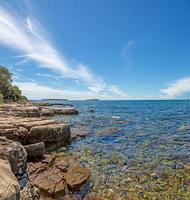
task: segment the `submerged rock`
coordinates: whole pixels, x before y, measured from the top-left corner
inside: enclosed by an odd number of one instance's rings
[[[90,177],[90,170],[86,168],[82,167],[79,165],[75,165],[75,166],[68,170],[68,172],[66,174],[65,178],[68,185],[72,188],[77,188],[79,187],[87,181]]]
[[[102,200],[104,199],[100,197],[97,193],[93,192],[85,196],[83,200]]]
[[[92,132],[91,131],[90,127],[86,126],[78,126],[74,127],[71,127],[71,138],[84,137],[87,135],[88,135]]]

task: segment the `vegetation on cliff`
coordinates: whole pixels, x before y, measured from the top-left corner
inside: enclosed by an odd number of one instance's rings
[[[0,66],[0,102],[22,102],[27,100],[28,99],[24,96],[23,96],[21,91],[17,86],[13,85],[12,84],[12,75],[6,67],[2,66]]]

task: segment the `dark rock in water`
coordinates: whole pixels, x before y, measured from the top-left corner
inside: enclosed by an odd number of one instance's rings
[[[90,127],[86,126],[74,126],[76,127],[71,127],[71,138],[82,137],[83,137],[90,134],[91,132],[91,131]]]
[[[97,131],[98,136],[99,135],[109,135],[117,133],[121,131],[123,129],[117,128],[110,128],[108,129]]]
[[[95,110],[91,109],[90,112],[95,112]]]
[[[183,183],[185,185],[186,185],[190,186],[190,178],[188,178],[184,180]]]
[[[36,143],[24,146],[25,149],[27,153],[28,158],[32,158],[33,159],[43,157],[43,156],[45,152],[45,146],[44,142],[39,142],[41,143]]]
[[[75,166],[68,170],[68,172],[66,174],[65,178],[67,183],[72,189],[77,188],[79,187],[87,181],[90,177],[90,170],[86,168],[82,167],[79,165],[75,165]]]

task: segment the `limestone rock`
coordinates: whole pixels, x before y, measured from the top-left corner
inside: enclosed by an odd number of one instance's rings
[[[54,142],[62,140],[69,140],[70,136],[70,127],[69,125],[61,124],[50,124],[52,125],[48,125],[36,126],[31,128],[30,133],[29,143],[44,142]]]
[[[53,167],[46,170],[45,170],[39,174],[38,175],[32,182],[33,185],[40,189],[45,195],[54,197],[63,195],[65,191],[65,187],[66,185],[64,179],[64,175],[58,168],[54,167]]]
[[[11,167],[8,160],[6,160],[0,159],[0,199],[3,200],[17,200],[19,199],[20,189],[19,184],[15,176],[12,172]]]
[[[70,169],[68,171],[66,174],[65,178],[68,185],[72,188],[77,188],[79,187],[87,181],[90,177],[90,170],[84,167],[82,167],[78,164],[79,165],[76,165]]]
[[[0,158],[3,159],[7,160],[8,159],[10,163],[11,167],[11,168],[13,172],[16,176],[21,176],[26,173],[27,165],[27,155],[25,150],[23,146],[18,142],[13,141],[8,139],[5,137],[0,137]]]
[[[24,146],[24,147],[27,153],[28,158],[39,158],[43,156],[45,152],[45,146],[44,142],[40,142],[38,143],[31,144]]]

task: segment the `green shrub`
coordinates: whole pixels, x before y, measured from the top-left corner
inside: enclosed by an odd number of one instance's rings
[[[0,92],[2,96],[2,97],[0,99],[2,98],[4,101],[11,101],[16,102],[21,101],[19,102],[27,101],[27,98],[24,96],[22,96],[22,92],[21,91],[17,86],[13,86],[12,84],[12,80],[11,78],[12,74],[10,73],[8,69],[3,66],[0,66]]]

